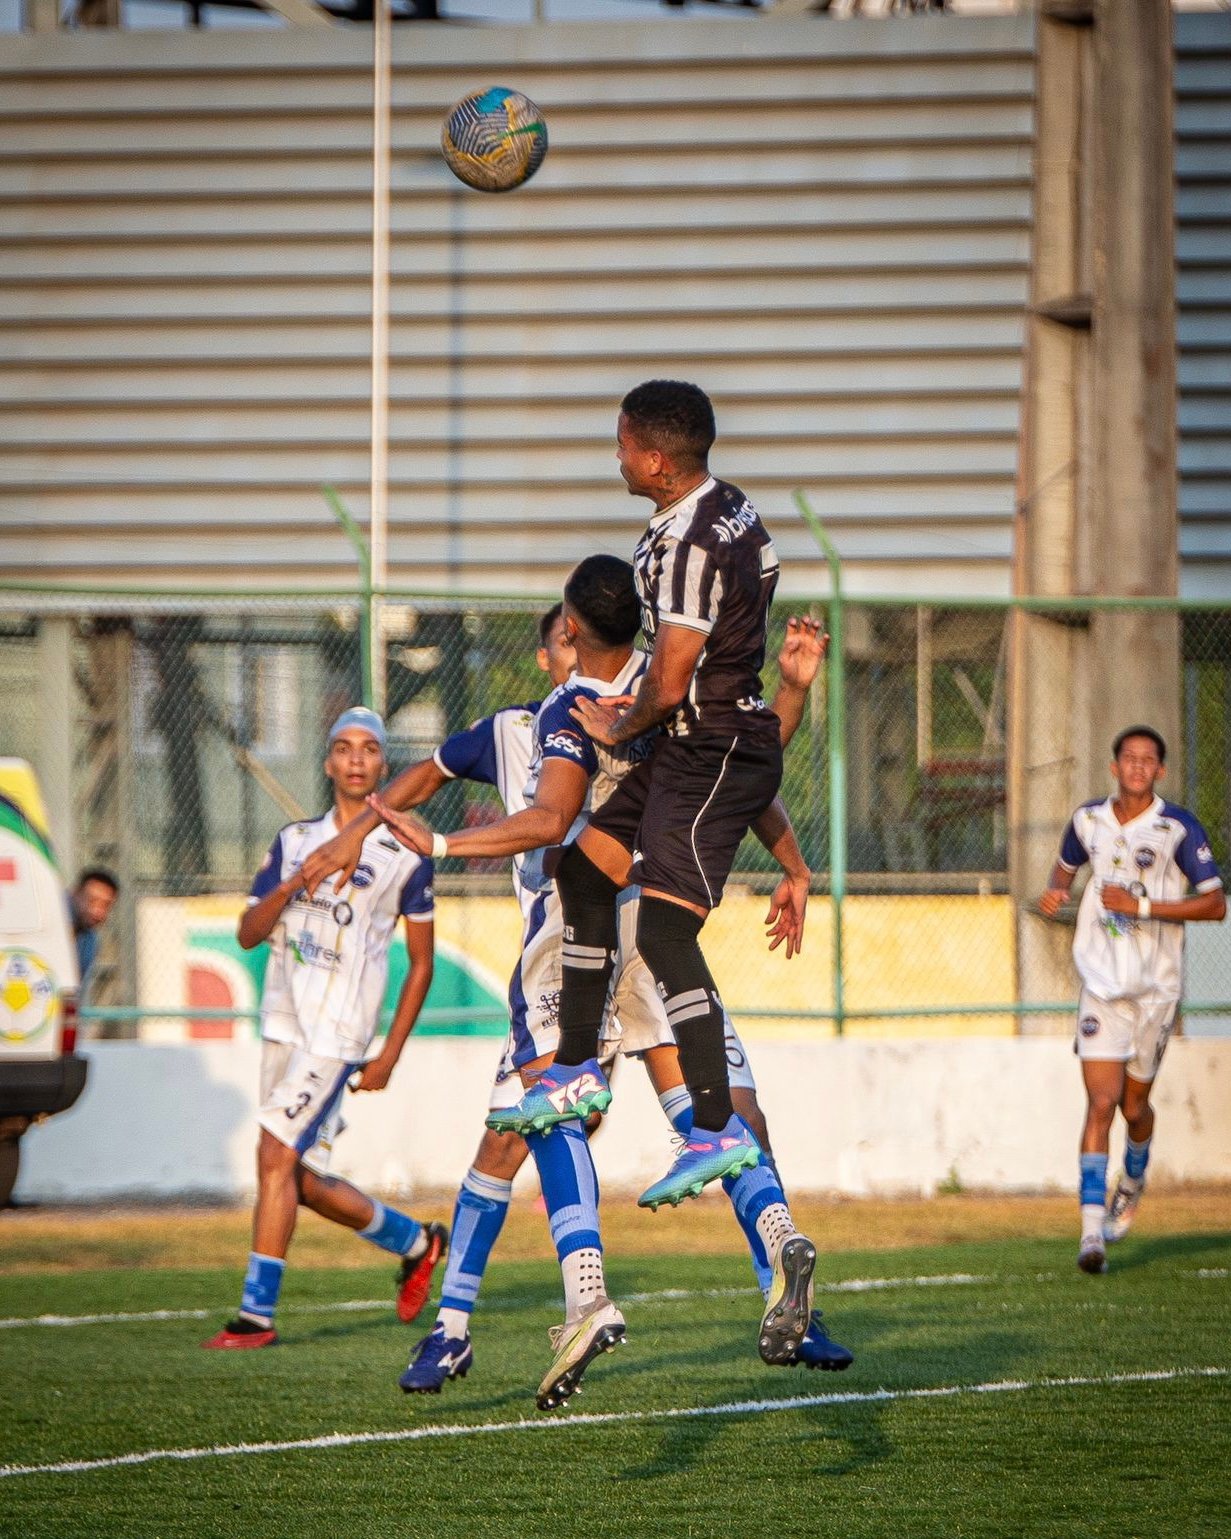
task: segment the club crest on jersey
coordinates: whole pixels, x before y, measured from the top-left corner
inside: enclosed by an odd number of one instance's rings
[[[1156,855],[1154,850],[1148,847],[1139,849],[1134,853],[1135,864],[1141,869],[1148,869],[1155,863]]]
[[[1100,1022],[1097,1016],[1087,1015],[1081,1018],[1079,1025],[1080,1032],[1083,1037],[1090,1038],[1097,1034],[1100,1028]]]
[[[361,862],[356,868],[351,878],[352,884],[358,888],[365,888],[371,885],[375,878],[375,873],[371,866]]]

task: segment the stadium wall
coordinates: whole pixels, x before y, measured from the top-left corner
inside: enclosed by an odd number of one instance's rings
[[[849,590],[1007,593],[1030,216],[1033,55],[1032,18],[772,19],[752,15],[727,22],[399,28],[394,40],[390,583],[416,587],[554,593],[574,561],[597,547],[629,551],[645,520],[615,474],[614,406],[637,379],[664,374],[700,379],[719,403],[722,472],[746,487],[776,531],[786,593],[815,596],[828,577],[789,494],[805,486],[845,557]],[[333,586],[354,582],[353,555],[320,494],[332,482],[362,520],[369,500],[371,33],[351,29],[27,35],[7,39],[0,61],[0,308],[0,562],[10,573],[74,582]],[[533,183],[505,197],[477,195],[454,182],[438,155],[439,124],[450,101],[499,77],[544,106],[553,147]]]
[[[1070,1043],[1051,1039],[920,1041],[758,1042],[754,1061],[776,1155],[790,1190],[855,1196],[934,1193],[943,1183],[1005,1192],[1073,1188],[1084,1098]],[[139,1193],[146,1197],[206,1194],[236,1199],[252,1194],[259,1044],[252,1041],[173,1046],[110,1042],[91,1046],[91,1082],[78,1107],[30,1133],[24,1142],[19,1195],[28,1200],[95,1200]],[[413,1038],[387,1092],[347,1100],[348,1127],[334,1151],[334,1170],[369,1188],[397,1192],[453,1189],[477,1148],[496,1054],[491,1041]],[[1154,1094],[1159,1117],[1152,1179],[1192,1182],[1231,1179],[1231,1041],[1180,1039],[1171,1045]],[[670,1136],[646,1078],[635,1064],[624,1063],[617,1074],[615,1109],[594,1147],[600,1177],[607,1190],[638,1190],[660,1173]]]

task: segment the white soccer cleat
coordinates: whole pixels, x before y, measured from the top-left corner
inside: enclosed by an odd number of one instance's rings
[[[1103,1225],[1103,1239],[1106,1244],[1116,1243],[1125,1236],[1132,1224],[1144,1189],[1144,1182],[1133,1182],[1122,1173],[1110,1201]]]
[[[1082,1236],[1077,1261],[1078,1268],[1084,1272],[1095,1275],[1107,1272],[1107,1263],[1102,1236],[1097,1234]]]
[[[598,1295],[588,1309],[576,1319],[548,1329],[555,1357],[537,1392],[536,1405],[541,1410],[552,1410],[564,1405],[579,1388],[586,1369],[596,1356],[614,1349],[625,1338],[625,1321],[617,1307],[605,1295]]]

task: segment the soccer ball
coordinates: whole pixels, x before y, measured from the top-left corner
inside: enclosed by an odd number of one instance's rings
[[[444,159],[456,176],[470,187],[486,192],[503,192],[527,181],[543,162],[548,148],[547,130],[539,108],[522,93],[501,87],[493,87],[461,99],[449,112],[442,127],[441,140]]]

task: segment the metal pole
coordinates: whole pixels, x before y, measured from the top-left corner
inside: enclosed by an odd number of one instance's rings
[[[373,104],[372,317],[371,370],[370,525],[370,588],[367,597],[367,669],[373,709],[385,710],[385,667],[380,605],[387,582],[389,327],[391,82],[391,33],[389,0],[379,0],[374,9]]]
[[[836,1035],[843,1035],[846,1016],[844,977],[843,908],[846,891],[848,855],[844,629],[844,600],[840,558],[803,493],[796,489],[793,497],[804,519],[825,556],[830,571],[832,595],[829,607],[828,713],[830,844],[830,886],[833,909],[833,1014]]]

